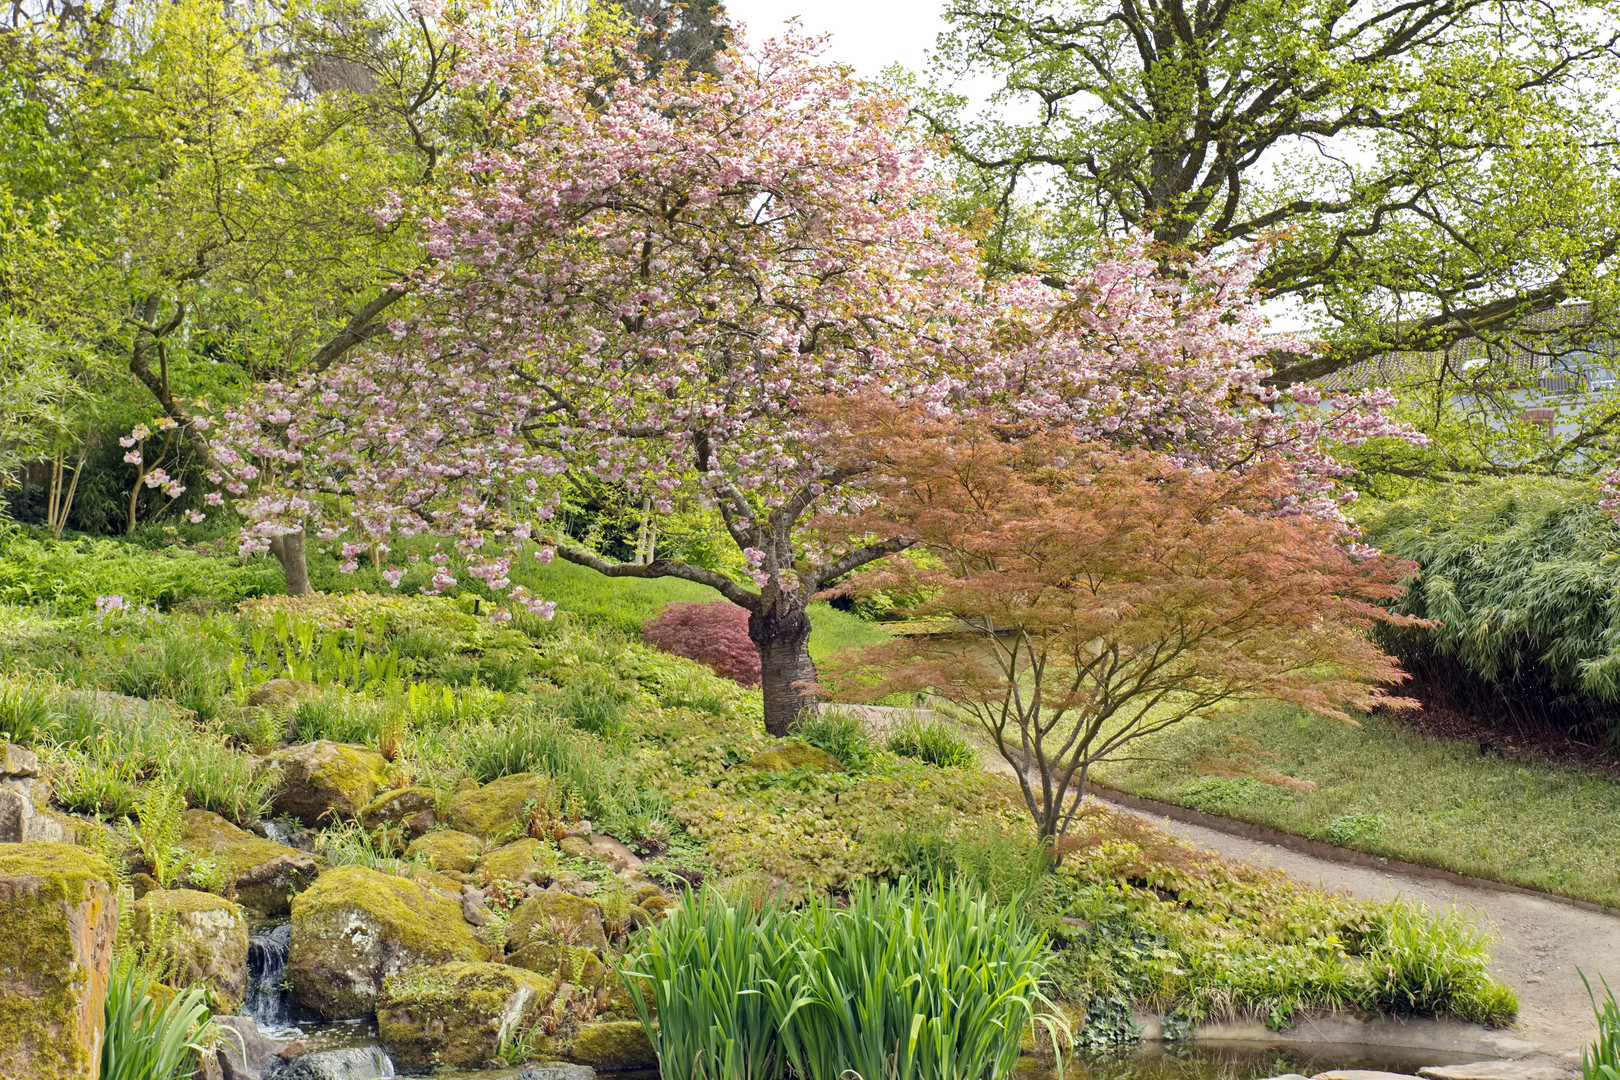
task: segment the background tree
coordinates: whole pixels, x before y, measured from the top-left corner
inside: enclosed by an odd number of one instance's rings
[[[1015,770],[1041,837],[1061,837],[1081,804],[1089,766],[1155,731],[1243,700],[1279,701],[1352,723],[1344,708],[1410,704],[1387,696],[1380,687],[1405,675],[1366,635],[1370,625],[1404,621],[1381,604],[1400,595],[1411,564],[1347,549],[1328,523],[1277,510],[1291,498],[1291,486],[1276,464],[1241,472],[1188,469],[1159,456],[1111,451],[1060,433],[1007,442],[971,423],[912,423],[869,435],[865,450],[884,479],[871,485],[879,501],[854,527],[908,537],[918,551],[862,572],[864,586],[922,592],[930,598],[911,614],[953,617],[963,628],[959,633],[886,642],[833,658],[839,690],[857,699],[928,690],[972,714]]]
[[[1383,0],[1011,0],[993,4],[951,4],[921,116],[950,139],[964,182],[962,218],[989,217],[985,254],[993,273],[1062,272],[1084,259],[1097,238],[1145,228],[1164,244],[1202,249],[1286,229],[1256,283],[1316,318],[1335,347],[1312,355],[1281,358],[1272,379],[1280,384],[1321,376],[1390,350],[1431,350],[1461,340],[1538,332],[1530,317],[1574,298],[1592,302],[1604,324],[1615,312],[1614,260],[1620,220],[1615,128],[1608,106],[1616,86],[1619,13],[1611,0],[1437,0],[1423,4]],[[993,78],[997,90],[976,114],[952,88],[974,78]]]
[[[620,10],[630,26],[638,30],[635,51],[642,59],[648,74],[657,75],[671,61],[682,63],[689,75],[716,75],[715,57],[727,49],[730,38],[724,6],[719,0],[619,0],[614,6]]]

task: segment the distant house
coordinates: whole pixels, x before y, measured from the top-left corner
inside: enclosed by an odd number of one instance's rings
[[[1391,353],[1355,364],[1316,382],[1327,391],[1357,390],[1377,386],[1421,391],[1427,395],[1445,394],[1454,407],[1477,414],[1482,422],[1498,426],[1509,416],[1537,425],[1555,438],[1567,438],[1579,432],[1578,416],[1598,395],[1609,396],[1620,387],[1620,334],[1594,328],[1591,305],[1578,302],[1533,315],[1499,337],[1466,339],[1438,351]]]

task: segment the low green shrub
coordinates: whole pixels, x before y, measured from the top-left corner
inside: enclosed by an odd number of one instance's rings
[[[938,720],[925,720],[914,714],[905,719],[887,738],[884,746],[892,753],[928,763],[940,768],[972,768],[978,764],[978,757],[972,745],[959,728]]]
[[[1329,821],[1322,830],[1322,838],[1332,845],[1348,846],[1363,842],[1377,841],[1389,826],[1388,816],[1379,812],[1358,812],[1337,817]]]
[[[858,883],[845,909],[817,896],[799,913],[736,906],[709,895],[651,931],[624,976],[655,1046],[666,1078],[750,1077],[765,1080],[792,1074],[805,1080],[838,1080],[849,1075],[960,1080],[1008,1076],[1017,1060],[1021,1035],[1032,1023],[1054,1035],[1066,1029],[1041,991],[1045,944],[1013,905],[997,906],[961,883],[943,883],[929,890],[905,881],[897,885]]]
[[[1361,947],[1368,986],[1361,1002],[1364,1006],[1390,1012],[1456,1016],[1464,1021],[1506,1025],[1516,1016],[1518,1007],[1512,990],[1492,979],[1487,970],[1489,935],[1472,920],[1453,911],[1435,913],[1398,901],[1383,905],[1365,936]]]

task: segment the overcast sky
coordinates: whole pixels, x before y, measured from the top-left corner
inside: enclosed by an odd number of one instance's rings
[[[797,15],[807,31],[832,34],[828,55],[833,60],[850,64],[861,75],[873,78],[894,62],[916,69],[921,68],[926,50],[931,47],[943,24],[940,16],[945,0],[725,0],[726,11],[736,20],[747,24],[749,37],[756,40],[779,33],[785,21]]]

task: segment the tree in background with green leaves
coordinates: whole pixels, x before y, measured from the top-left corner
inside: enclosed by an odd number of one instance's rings
[[[1620,10],[1612,0],[1427,0],[1009,0],[992,4],[952,2],[918,114],[949,139],[960,170],[957,215],[985,226],[984,255],[993,273],[1067,272],[1109,237],[1144,230],[1169,247],[1202,248],[1279,237],[1257,284],[1315,321],[1330,347],[1276,361],[1278,385],[1326,376],[1392,351],[1427,354],[1395,372],[1397,386],[1418,382],[1438,389],[1411,416],[1443,439],[1439,454],[1399,461],[1408,471],[1468,468],[1556,471],[1571,453],[1620,424],[1615,402],[1580,412],[1577,427],[1527,453],[1505,450],[1538,434],[1517,420],[1522,400],[1495,407],[1478,392],[1524,374],[1476,364],[1433,364],[1433,351],[1468,341],[1570,352],[1611,331],[1620,289],[1612,266],[1620,236],[1620,165],[1611,102],[1620,72]],[[1447,446],[1479,423],[1457,425],[1449,406],[1469,394],[1503,434],[1493,447]],[[984,81],[996,88],[980,112],[959,89]],[[1547,317],[1573,299],[1591,304],[1579,321]]]

